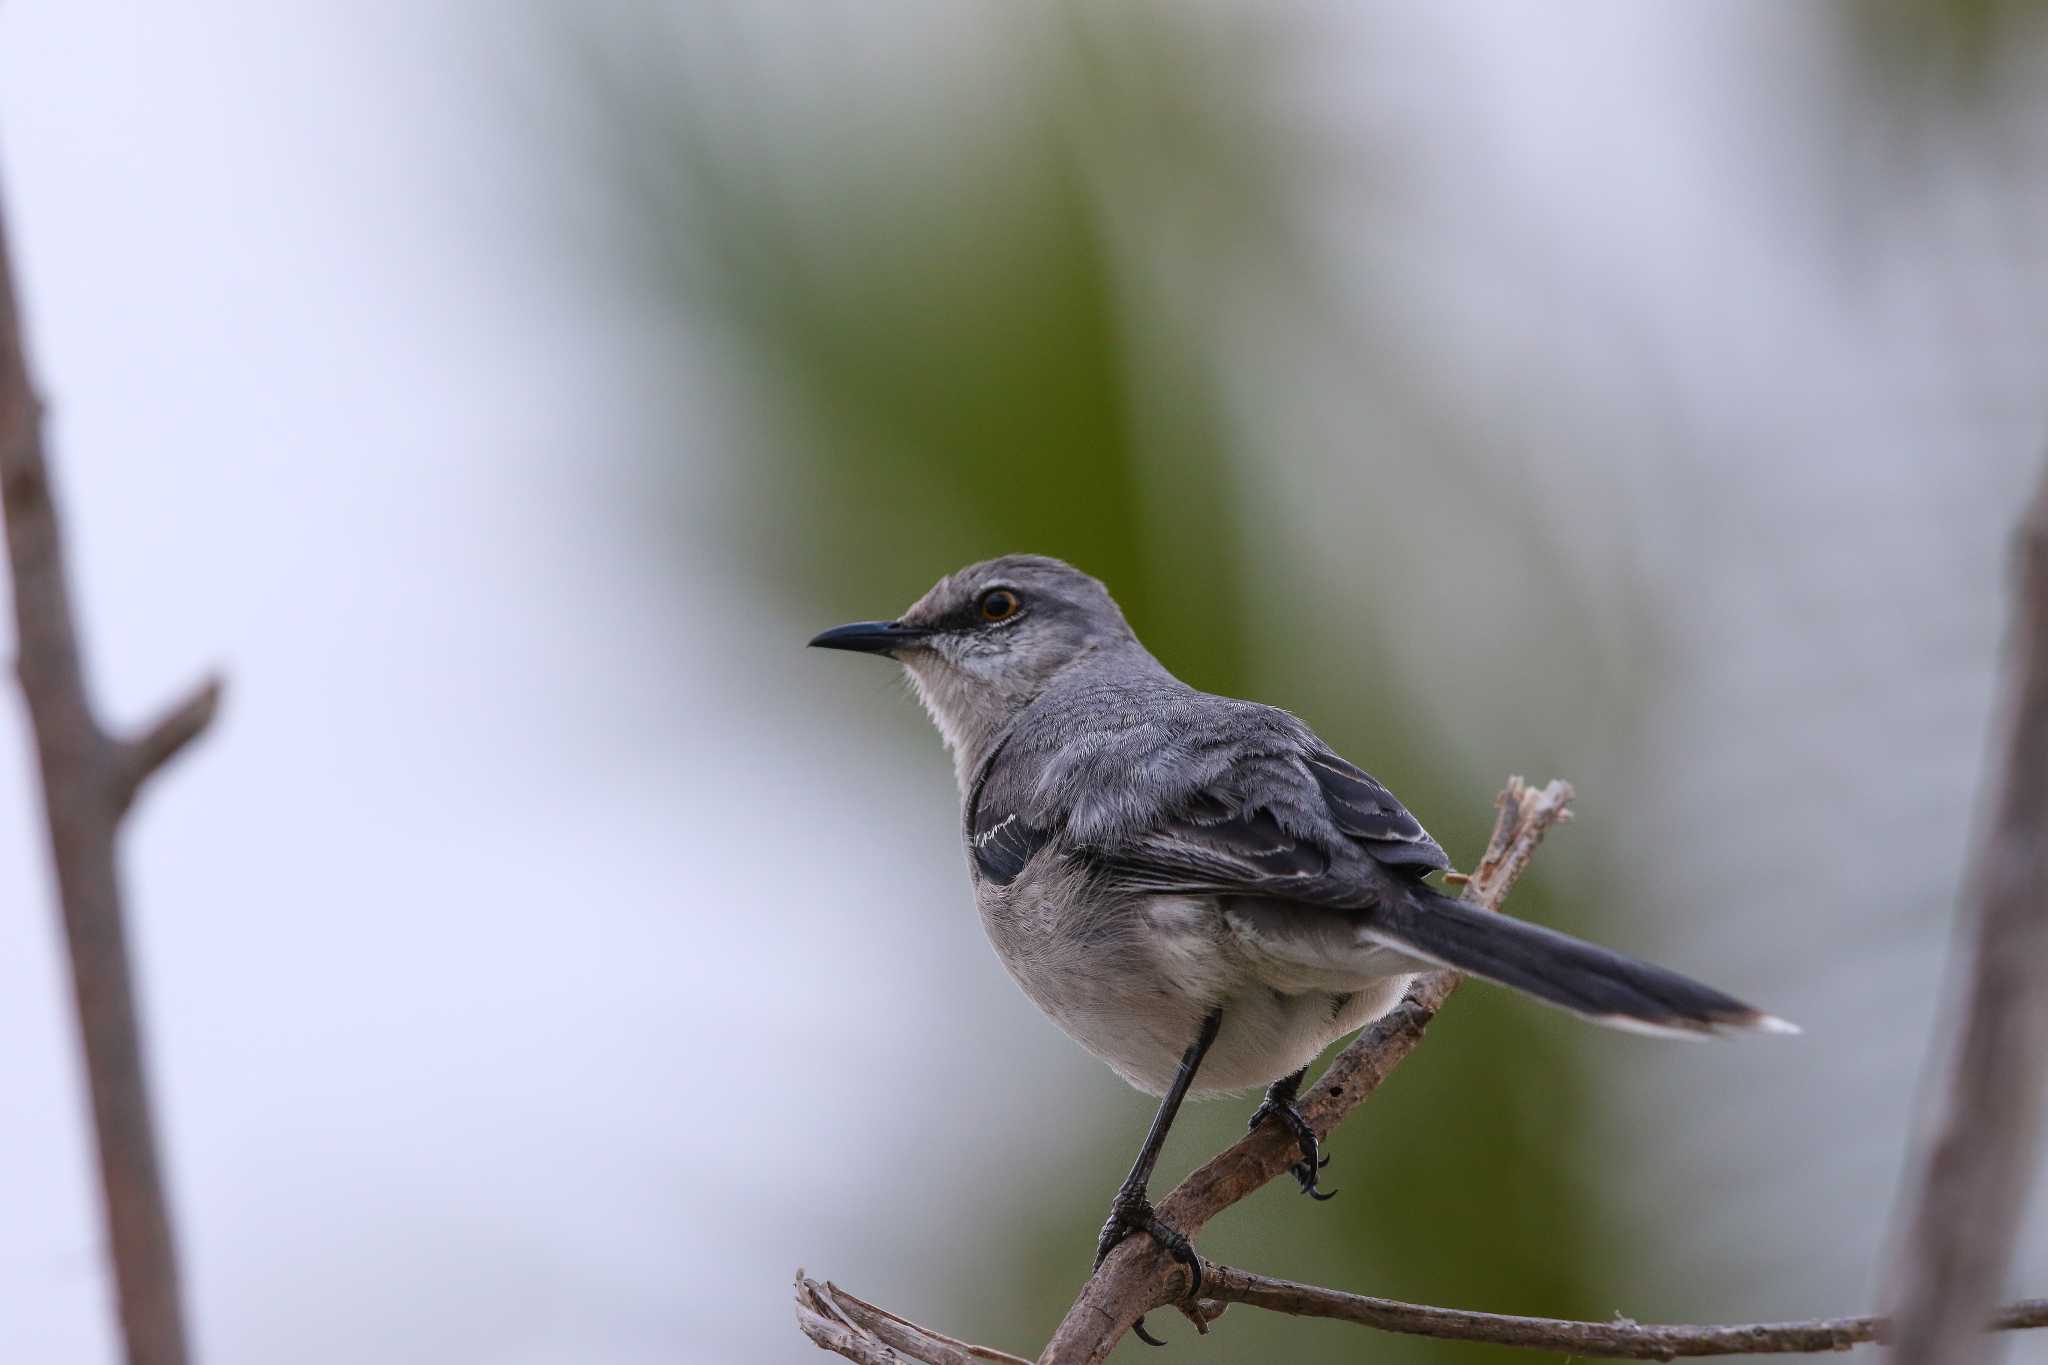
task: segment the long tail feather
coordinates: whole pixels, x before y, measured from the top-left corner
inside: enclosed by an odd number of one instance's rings
[[[1680,974],[1541,927],[1473,907],[1420,886],[1403,902],[1374,908],[1365,924],[1365,934],[1391,948],[1522,991],[1599,1023],[1631,1031],[1670,1036],[1700,1036],[1726,1031],[1797,1033],[1798,1027]]]

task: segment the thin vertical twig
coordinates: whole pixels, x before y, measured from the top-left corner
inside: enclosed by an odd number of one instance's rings
[[[2048,479],[2044,481],[2019,531],[2017,592],[1983,839],[1964,898],[1958,945],[1968,972],[1947,1054],[1953,1059],[1934,1101],[1914,1190],[1906,1201],[1889,1280],[1898,1365],[1964,1365],[1988,1359],[1996,1347],[1981,1331],[2007,1275],[2034,1169],[2048,1067]]]
[[[142,782],[203,731],[217,707],[219,685],[210,679],[133,740],[111,736],[94,715],[82,661],[36,392],[32,380],[4,223],[0,223],[0,493],[11,572],[18,675],[34,738],[97,1140],[104,1214],[128,1365],[184,1365],[188,1358],[173,1235],[162,1182],[131,969],[116,852],[119,823]]]

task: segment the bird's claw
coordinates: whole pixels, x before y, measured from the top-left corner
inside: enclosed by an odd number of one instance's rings
[[[1320,1154],[1319,1141],[1312,1127],[1291,1102],[1277,1102],[1269,1096],[1254,1112],[1248,1124],[1247,1132],[1254,1132],[1268,1118],[1274,1118],[1293,1135],[1302,1153],[1302,1160],[1295,1162],[1289,1169],[1303,1192],[1319,1202],[1335,1197],[1337,1190],[1324,1191],[1318,1188],[1319,1172],[1329,1164],[1329,1158]]]
[[[1190,1239],[1158,1218],[1144,1191],[1120,1190],[1101,1232],[1095,1264],[1098,1269],[1113,1248],[1134,1232],[1144,1232],[1174,1259],[1187,1268],[1190,1281],[1186,1297],[1191,1301],[1197,1298],[1203,1282],[1202,1263]],[[1164,1345],[1163,1341],[1145,1332],[1142,1317],[1132,1330],[1150,1345]]]

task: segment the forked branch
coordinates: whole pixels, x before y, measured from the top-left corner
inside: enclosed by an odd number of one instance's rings
[[[1205,1265],[1205,1296],[1199,1311],[1211,1322],[1234,1302],[1297,1316],[1327,1318],[1394,1333],[1522,1348],[1577,1357],[1649,1360],[1833,1352],[1890,1340],[1891,1320],[1874,1316],[1736,1325],[1651,1325],[1620,1319],[1598,1322],[1513,1316],[1435,1307],[1353,1294],[1254,1275],[1228,1266]],[[822,1347],[867,1365],[1034,1365],[1022,1357],[942,1336],[863,1300],[836,1285],[811,1279],[797,1272],[797,1319],[802,1330]],[[2048,1327],[2048,1299],[2019,1301],[1995,1312],[1987,1325],[1994,1330]]]
[[[140,785],[204,730],[217,707],[219,684],[209,681],[134,741],[111,736],[92,710],[80,651],[54,493],[42,438],[41,410],[31,380],[4,228],[0,225],[0,493],[11,572],[18,675],[33,731],[96,1130],[105,1220],[129,1365],[183,1365],[187,1357],[173,1242],[152,1121],[116,858],[117,830]]]

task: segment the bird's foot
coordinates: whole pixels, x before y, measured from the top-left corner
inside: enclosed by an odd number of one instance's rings
[[[1329,1164],[1329,1158],[1320,1154],[1319,1141],[1314,1131],[1291,1100],[1277,1100],[1270,1095],[1254,1112],[1248,1124],[1247,1132],[1255,1132],[1267,1118],[1274,1118],[1295,1137],[1303,1158],[1289,1168],[1304,1193],[1319,1201],[1335,1197],[1337,1190],[1322,1191],[1318,1187],[1319,1172]]]
[[[1143,1188],[1129,1189],[1119,1190],[1099,1238],[1095,1265],[1098,1269],[1110,1252],[1127,1237],[1139,1231],[1148,1235],[1175,1260],[1187,1268],[1190,1280],[1187,1297],[1191,1303],[1198,1298],[1203,1279],[1201,1261],[1190,1239],[1158,1218]],[[1142,1316],[1133,1326],[1133,1333],[1149,1345],[1160,1346],[1166,1343],[1147,1332]]]
[[[1145,1232],[1164,1250],[1188,1269],[1190,1277],[1189,1299],[1197,1296],[1202,1283],[1203,1274],[1200,1260],[1190,1239],[1158,1218],[1144,1190],[1120,1190],[1101,1232],[1095,1264],[1098,1268],[1111,1251],[1133,1232]]]

